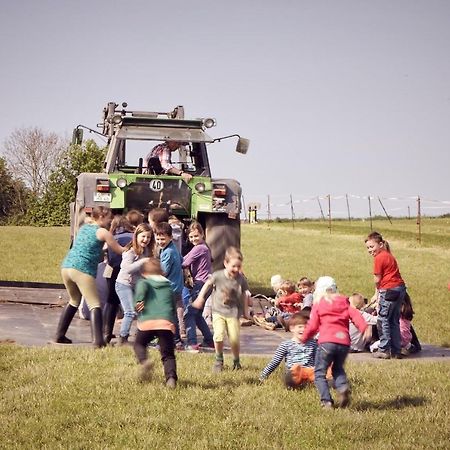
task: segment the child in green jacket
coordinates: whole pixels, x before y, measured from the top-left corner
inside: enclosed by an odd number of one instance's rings
[[[158,338],[160,352],[165,374],[166,386],[170,388],[176,388],[177,378],[174,347],[175,319],[176,310],[174,297],[170,281],[162,275],[162,270],[159,260],[155,258],[150,258],[143,265],[141,273],[144,278],[139,280],[136,286],[134,299],[136,311],[138,312],[137,332],[134,345],[135,354],[141,366],[140,371],[140,381],[147,381],[151,379],[154,363],[148,359],[147,345],[154,339]]]

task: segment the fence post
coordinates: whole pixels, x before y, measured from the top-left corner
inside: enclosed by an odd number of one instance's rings
[[[421,245],[421,203],[420,196],[418,196],[417,199],[417,221],[418,231],[417,240]]]
[[[294,209],[293,205],[292,194],[290,194],[290,198],[291,212],[292,226],[294,230],[295,227],[295,216]]]
[[[346,194],[346,202],[347,206],[348,218],[349,222],[351,222],[351,218],[350,209],[349,205],[348,194]]]
[[[319,206],[321,214],[323,220],[325,221],[325,218],[323,210],[320,202],[320,198],[318,196],[317,199]]]
[[[369,210],[370,227],[370,230],[373,231],[372,216],[371,202],[371,198],[369,194],[368,196]]]
[[[329,231],[331,235],[331,220],[332,222],[331,213],[331,197],[329,193],[328,196],[328,208],[329,224]]]

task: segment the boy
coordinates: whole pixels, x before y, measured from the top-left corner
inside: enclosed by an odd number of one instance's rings
[[[167,388],[175,388],[177,380],[176,365],[173,334],[175,330],[176,317],[175,312],[175,306],[170,281],[162,275],[161,263],[155,258],[149,258],[142,268],[142,274],[144,278],[139,280],[136,286],[135,299],[135,306],[138,313],[138,329],[135,340],[134,347],[135,354],[141,366],[140,381],[150,381],[154,364],[148,359],[147,346],[154,338],[158,338],[159,347],[165,375]]]
[[[269,376],[279,365],[285,359],[285,377],[284,379],[286,387],[293,389],[299,387],[305,383],[314,381],[314,367],[315,355],[317,348],[317,342],[314,338],[309,340],[303,345],[300,340],[309,317],[309,314],[306,310],[292,315],[288,322],[289,330],[292,334],[292,338],[281,343],[277,349],[272,359],[266,367],[262,370],[259,380],[264,382]]]
[[[164,275],[170,281],[176,304],[177,314],[178,316],[178,309],[183,310],[182,301],[182,290],[184,285],[184,281],[182,265],[182,258],[180,254],[172,241],[172,228],[167,222],[163,222],[156,225],[154,229],[156,242],[157,245],[160,250],[159,258]],[[184,346],[180,336],[180,329],[177,317],[175,336],[175,341],[177,349],[182,349]]]
[[[221,372],[223,368],[224,357],[223,356],[223,342],[226,331],[233,356],[233,370],[238,370],[242,368],[240,362],[240,325],[239,318],[243,309],[244,317],[248,317],[246,297],[246,292],[248,289],[248,284],[241,272],[243,259],[242,253],[236,247],[229,247],[225,253],[224,265],[225,269],[214,272],[210,278],[204,284],[197,298],[191,305],[195,308],[201,309],[205,302],[206,295],[213,287],[212,298],[212,307],[213,325],[214,333],[213,337],[215,349],[215,362],[213,368],[213,372]]]

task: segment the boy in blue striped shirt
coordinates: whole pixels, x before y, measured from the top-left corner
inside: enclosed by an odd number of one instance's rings
[[[272,359],[260,374],[260,381],[266,380],[269,376],[279,365],[284,359],[285,363],[285,383],[287,388],[295,388],[300,387],[306,383],[314,381],[314,365],[317,346],[317,339],[309,339],[305,344],[301,343],[300,338],[302,334],[309,317],[309,311],[302,311],[292,315],[288,322],[289,330],[292,334],[292,338],[281,343],[277,349]]]

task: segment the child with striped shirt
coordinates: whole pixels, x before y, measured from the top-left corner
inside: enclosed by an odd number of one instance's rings
[[[285,363],[285,383],[287,388],[297,388],[309,382],[314,382],[314,365],[317,342],[315,339],[310,339],[304,345],[300,339],[309,317],[309,311],[302,311],[292,315],[288,322],[289,330],[292,334],[292,338],[281,343],[277,349],[272,359],[260,374],[260,381],[266,380],[269,376],[280,364],[284,359]]]

